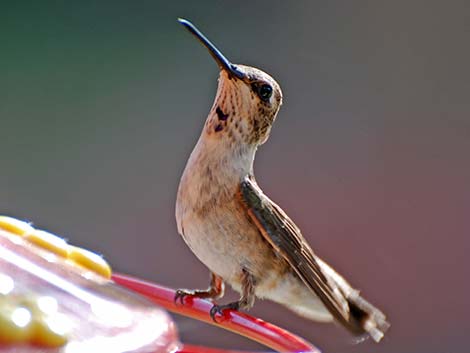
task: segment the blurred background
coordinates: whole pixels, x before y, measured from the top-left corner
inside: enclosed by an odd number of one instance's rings
[[[286,328],[318,345],[324,352],[455,353],[468,351],[470,216],[470,69],[469,26],[470,10],[467,1],[257,1],[247,2],[219,1],[102,1],[13,3],[0,5],[0,212],[31,221],[78,244],[102,253],[115,269],[176,288],[205,288],[209,280],[208,272],[191,253],[177,233],[174,217],[175,194],[182,171],[215,96],[218,69],[206,50],[175,20],[183,16],[193,21],[232,61],[262,68],[276,78],[284,90],[284,103],[269,140],[258,152],[255,168],[259,184],[298,224],[316,252],[335,267],[389,316],[392,327],[379,346],[369,341],[358,344],[340,327],[309,322],[273,303],[258,301],[251,313]],[[261,346],[218,329],[177,317],[183,341],[228,348],[265,349]],[[232,292],[226,300],[237,298]]]

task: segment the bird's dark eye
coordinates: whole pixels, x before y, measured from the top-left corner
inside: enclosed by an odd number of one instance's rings
[[[267,84],[264,84],[259,87],[258,92],[259,97],[264,101],[268,101],[272,95],[273,90],[271,86]]]

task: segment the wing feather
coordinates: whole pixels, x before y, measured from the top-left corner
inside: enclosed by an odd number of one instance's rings
[[[283,210],[266,196],[255,182],[250,177],[246,177],[241,184],[241,194],[247,208],[247,212],[259,229],[261,233],[266,239],[285,259],[290,264],[292,268],[302,280],[322,301],[336,319],[347,326],[349,326],[350,316],[348,303],[338,287],[323,271],[312,250],[304,239],[299,229]]]
[[[241,197],[244,203],[248,215],[256,225],[262,235],[271,245],[288,263],[305,284],[309,288],[317,295],[336,320],[342,324],[352,332],[358,335],[366,332],[378,343],[390,325],[382,312],[359,295],[359,291],[354,289],[325,263],[321,259],[317,258],[308,244],[303,237],[300,230],[281,208],[267,197],[261,190],[252,176],[248,176],[241,182],[240,189]]]

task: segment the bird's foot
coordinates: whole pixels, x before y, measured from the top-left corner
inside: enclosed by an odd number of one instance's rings
[[[174,298],[174,302],[177,303],[178,301],[182,304],[184,304],[184,299],[186,296],[190,296],[205,299],[216,299],[221,298],[224,294],[224,283],[222,278],[211,272],[211,280],[209,288],[202,290],[196,290],[180,289],[176,290]]]
[[[175,293],[174,300],[175,303],[180,302],[180,304],[184,304],[184,298],[187,296],[197,296],[197,290],[178,289]]]
[[[238,311],[240,308],[240,303],[238,300],[237,302],[233,302],[228,304],[223,305],[219,305],[215,304],[211,309],[210,312],[210,316],[214,322],[217,322],[216,317],[215,317],[217,313],[221,315],[224,315],[223,311],[228,310],[234,310]]]
[[[174,298],[174,302],[177,303],[178,301],[182,304],[184,304],[184,301],[185,297],[189,296],[194,297],[205,299],[214,299],[218,297],[219,297],[220,293],[217,292],[210,288],[211,289],[205,290],[196,290],[180,289],[176,290]]]

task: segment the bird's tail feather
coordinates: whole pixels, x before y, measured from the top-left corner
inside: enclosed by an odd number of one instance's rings
[[[359,291],[352,290],[349,294],[347,298],[350,310],[351,318],[357,323],[359,331],[367,332],[375,342],[379,342],[382,338],[390,325],[386,320],[385,316],[382,312],[360,296]]]

